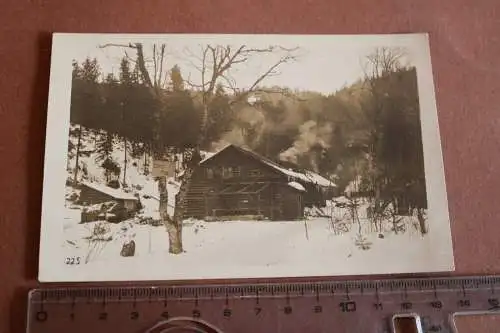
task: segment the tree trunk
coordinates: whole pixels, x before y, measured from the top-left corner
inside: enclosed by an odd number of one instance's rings
[[[392,206],[393,206],[390,212],[391,212],[391,215],[393,227],[395,234],[398,234],[397,216],[397,212],[396,208],[398,205],[397,199],[395,198],[393,198],[392,202]]]
[[[187,196],[190,186],[192,177],[194,170],[198,163],[199,152],[201,145],[204,140],[206,135],[208,114],[208,102],[205,101],[201,118],[200,134],[197,139],[196,151],[191,156],[192,160],[188,161],[184,173],[182,182],[179,191],[176,196],[173,220],[169,218],[166,213],[162,218],[167,228],[169,236],[169,252],[175,254],[181,253],[183,251],[182,240],[182,231],[184,215],[187,203]]]
[[[358,226],[358,234],[361,234],[362,230],[362,227],[361,222],[358,215],[358,203],[357,199],[353,198],[352,200],[351,198],[349,205],[349,209],[352,221],[351,223],[353,224],[357,224]]]
[[[126,185],[126,180],[127,162],[127,140],[125,136],[124,139],[124,164],[123,181],[123,185]]]
[[[167,230],[169,234],[169,252],[175,254],[183,252],[182,237],[182,231],[184,215],[187,203],[187,194],[188,194],[192,176],[194,171],[194,167],[189,167],[185,169],[184,178],[176,198],[175,210],[173,220],[170,220],[167,224]]]
[[[77,180],[79,165],[79,156],[81,143],[82,131],[82,125],[80,125],[79,129],[77,145],[76,150],[75,166],[73,183],[74,183],[75,186],[77,184]]]
[[[176,204],[174,210],[174,217],[169,216],[168,211],[168,197],[167,180],[166,175],[158,178],[158,188],[160,193],[160,197],[159,208],[160,216],[166,228],[168,234],[169,240],[169,253],[178,254],[183,252],[182,241],[182,218],[177,219],[178,212],[182,210],[178,199],[184,188],[184,183],[182,184],[179,192],[176,198]]]
[[[144,171],[144,175],[147,175],[148,173],[147,169],[148,171],[147,155],[147,147],[145,143],[144,146],[144,162],[143,167]]]
[[[165,221],[167,220],[168,216],[168,192],[166,182],[166,177],[159,177],[158,182],[158,188],[160,193],[159,208],[160,217]]]
[[[183,221],[185,211],[187,203],[187,193],[188,195],[192,175],[194,171],[194,167],[188,167],[185,171],[184,178],[178,193],[176,197],[176,204],[174,218],[177,221]]]
[[[168,235],[169,239],[169,253],[176,254],[182,253],[183,252],[182,241],[182,226],[175,223],[173,222],[175,221],[170,220],[167,224],[166,228],[167,228]]]
[[[397,220],[396,216],[394,212],[392,212],[392,221],[394,232],[397,236],[398,232],[398,229]]]
[[[168,213],[168,199],[167,180],[165,176],[158,178],[158,186],[160,193],[160,199],[159,208],[160,216],[165,226],[168,233],[169,241],[169,253],[175,254],[179,254],[183,251],[182,244],[182,226],[174,222],[176,220],[171,218]]]
[[[421,233],[423,235],[427,234],[428,232],[425,222],[425,218],[423,214],[423,209],[421,208],[417,208],[417,218],[418,220]]]

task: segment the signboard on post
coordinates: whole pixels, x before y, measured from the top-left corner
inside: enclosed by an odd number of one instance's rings
[[[154,159],[153,162],[153,166],[152,173],[153,177],[174,177],[175,175],[175,165],[176,165],[175,161],[171,161],[164,159]]]

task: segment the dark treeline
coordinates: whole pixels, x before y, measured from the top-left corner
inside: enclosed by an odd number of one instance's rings
[[[388,54],[379,55],[378,60],[368,59],[374,69],[356,83],[329,95],[304,91],[294,91],[281,87],[262,88],[254,92],[248,102],[232,104],[233,95],[218,85],[209,107],[206,131],[201,149],[213,151],[227,143],[243,145],[263,155],[287,165],[314,170],[333,179],[342,191],[355,179],[359,184],[358,191],[367,193],[376,200],[376,206],[403,199],[410,208],[426,209],[426,197],[416,69],[402,66],[394,58],[390,63],[382,61]],[[170,70],[169,86],[154,94],[143,83],[139,71],[124,57],[117,76],[102,73],[96,60],[88,59],[81,63],[74,63],[71,103],[71,122],[96,131],[103,130],[108,134],[98,138],[96,149],[110,168],[110,174],[120,173],[120,167],[111,165],[110,153],[113,139],[122,140],[132,155],[150,154],[154,143],[156,130],[161,145],[181,152],[194,147],[199,136],[202,106],[200,93],[186,87],[179,67],[173,66]],[[78,157],[79,144],[69,146],[70,153]]]

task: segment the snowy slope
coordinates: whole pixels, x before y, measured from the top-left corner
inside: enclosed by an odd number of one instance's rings
[[[127,164],[125,182],[130,195],[138,193],[143,207],[142,217],[150,217],[154,219],[159,219],[159,194],[157,184],[152,177],[144,174],[145,168],[144,157],[136,158],[132,158],[129,151],[127,155]],[[79,181],[91,181],[105,188],[105,178],[104,171],[97,159],[95,140],[95,136],[88,130],[83,131],[81,146],[82,151],[88,151],[92,152],[89,156],[81,155],[79,159],[80,168],[86,169],[87,175],[80,171],[78,176]],[[119,179],[122,184],[123,180],[123,172],[125,163],[124,140],[113,139],[113,146],[112,159],[117,162],[121,169],[121,173]],[[167,188],[169,195],[169,205],[168,214],[173,215],[175,203],[175,196],[179,189],[180,184],[170,178],[167,184]],[[68,173],[68,177],[72,179],[76,160],[74,156],[67,161],[69,166]],[[77,137],[69,137],[72,142],[76,147],[77,141]],[[152,159],[148,158],[147,165],[152,166]]]

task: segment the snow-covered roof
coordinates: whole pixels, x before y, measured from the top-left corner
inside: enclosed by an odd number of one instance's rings
[[[289,182],[288,185],[300,191],[306,191],[306,190],[300,183],[294,182]]]
[[[308,170],[304,172],[299,172],[289,169],[287,169],[272,162],[263,160],[263,162],[279,171],[284,174],[291,177],[310,183],[318,184],[318,185],[327,187],[332,186],[337,186],[333,182],[318,174]]]
[[[336,187],[336,184],[322,176],[314,172],[309,170],[305,170],[304,172],[300,172],[285,168],[277,163],[255,153],[249,150],[229,144],[223,147],[223,148],[216,152],[206,156],[199,164],[202,164],[229,147],[232,146],[238,149],[251,155],[260,160],[267,165],[273,168],[283,174],[290,177],[309,183],[311,183],[326,187]]]
[[[110,196],[116,199],[127,200],[138,200],[133,194],[129,193],[127,193],[119,189],[115,189],[102,184],[84,181],[82,181],[81,184]]]

